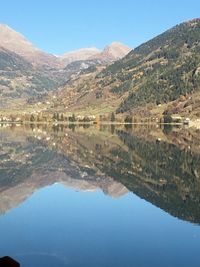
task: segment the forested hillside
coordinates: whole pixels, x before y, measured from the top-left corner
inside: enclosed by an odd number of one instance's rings
[[[124,112],[133,108],[149,103],[153,103],[157,104],[164,103],[177,99],[181,95],[185,95],[200,90],[200,19],[196,19],[191,21],[183,23],[171,29],[142,45],[138,47],[127,55],[126,57],[105,69],[105,70],[97,76],[100,78],[110,80],[110,89],[113,93],[122,95],[126,92],[128,92],[128,97],[121,103],[116,112]]]

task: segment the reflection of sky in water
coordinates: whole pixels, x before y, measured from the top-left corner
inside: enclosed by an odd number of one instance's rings
[[[58,184],[53,186],[45,188],[37,192],[24,203],[0,217],[0,256],[9,255],[14,257],[22,263],[22,267],[45,266],[52,267],[71,266],[75,267],[82,266],[113,266],[117,267],[128,266],[147,267],[168,266],[195,267],[199,265],[200,261],[199,247],[200,243],[200,227],[177,219],[130,193],[118,199],[113,199],[100,192],[90,193],[77,192],[67,189]]]

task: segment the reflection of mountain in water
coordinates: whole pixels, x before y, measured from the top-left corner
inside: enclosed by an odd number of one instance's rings
[[[3,213],[24,201],[34,192],[43,187],[56,183],[60,183],[67,187],[73,188],[79,191],[95,191],[99,189],[102,189],[104,193],[114,197],[119,197],[129,191],[124,186],[110,178],[100,174],[96,176],[94,171],[87,167],[80,167],[72,162],[68,157],[61,153],[57,153],[56,149],[47,146],[43,140],[39,140],[38,136],[33,136],[33,132],[27,131],[25,135],[22,131],[18,130],[11,131],[10,129],[0,131],[0,146],[1,150],[0,155],[1,164],[0,171],[0,212]]]
[[[78,190],[91,191],[101,188],[105,193],[115,197],[121,196],[129,190],[173,215],[179,218],[200,224],[200,164],[200,156],[198,152],[199,143],[198,134],[193,135],[186,131],[173,131],[165,134],[160,130],[151,131],[143,129],[136,131],[116,129],[115,134],[111,134],[107,129],[99,131],[92,127],[88,129],[78,128],[73,131],[63,126],[51,128],[45,126],[26,130],[24,135],[20,129],[1,131],[1,143],[2,147],[0,155],[1,165],[0,183],[1,209],[3,211],[15,206],[26,199],[33,192],[42,187],[58,182]]]

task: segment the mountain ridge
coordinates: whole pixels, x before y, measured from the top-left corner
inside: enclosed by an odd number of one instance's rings
[[[67,78],[63,84],[55,83],[49,90],[60,88],[56,92],[56,98],[51,99],[52,94],[50,94],[46,101],[50,104],[50,109],[44,105],[47,111],[54,112],[59,108],[59,111],[68,112],[87,112],[87,110],[96,110],[101,116],[101,109],[106,110],[107,113],[126,114],[150,117],[160,117],[164,114],[168,113],[177,115],[182,114],[186,117],[191,116],[198,117],[200,113],[200,96],[199,92],[200,86],[200,19],[196,18],[179,24],[130,51],[127,47],[125,49],[127,54],[117,61],[117,57],[120,53],[118,49],[121,44],[115,42],[104,48],[103,52],[95,55],[96,49],[92,47],[92,56],[86,55],[87,60],[77,60],[79,57],[65,67],[63,71],[63,77]],[[53,72],[51,77],[55,77]],[[5,84],[5,80],[1,83]],[[102,68],[97,65],[102,65]]]
[[[90,47],[92,48],[82,48],[75,50],[67,52],[62,55],[59,55],[58,57],[65,66],[66,66],[71,63],[75,61],[84,60],[88,60],[92,55],[96,55],[100,50],[94,47]]]
[[[74,111],[81,112],[84,107],[90,106],[90,110],[95,109],[101,111],[101,105],[106,101],[107,105],[112,106],[112,111],[118,114],[129,113],[132,115],[147,116],[162,116],[162,112],[169,112],[175,114],[182,112],[187,118],[191,114],[198,117],[200,113],[197,103],[200,105],[200,93],[199,95],[200,86],[200,19],[194,19],[179,24],[152,39],[137,47],[125,56],[102,70],[96,72],[95,77],[92,77],[87,83],[87,90],[85,90],[85,76],[79,78],[74,80],[74,87],[73,82],[65,87],[61,91],[62,95],[69,90],[75,90],[77,85],[79,89],[79,95],[75,92],[77,96],[74,101],[74,104],[70,102],[70,109]],[[61,102],[65,102],[65,107],[69,104],[63,98]],[[93,94],[91,103],[89,103],[91,98],[91,94]],[[85,100],[83,103],[83,94]]]
[[[68,82],[73,77],[77,77],[82,71],[91,67],[93,68],[97,65],[106,65],[118,59],[116,57],[110,57],[110,55],[104,55],[102,59],[97,57],[98,53],[101,57],[101,50],[94,48],[84,49],[84,48],[77,51],[73,51],[63,55],[63,57],[49,54],[37,48],[20,33],[16,32],[15,30],[4,24],[0,24],[0,94],[1,98],[0,103],[0,108],[11,108],[16,107],[20,108],[32,103],[41,102],[45,95],[50,91],[54,91]],[[126,51],[127,47],[119,51],[120,58]]]
[[[6,49],[16,53],[17,54],[23,57],[31,63],[33,64],[40,65],[44,65],[56,67],[59,67],[59,63],[54,55],[49,54],[37,48],[20,33],[16,31],[7,25],[5,24],[0,24],[0,42],[1,46],[6,48]]]
[[[77,50],[71,51],[68,52],[58,57],[61,61],[61,62],[67,66],[69,64],[76,61],[91,60],[97,60],[99,64],[106,64],[104,65],[110,64],[119,59],[120,59],[130,52],[132,49],[127,46],[122,44],[119,42],[112,42],[112,43],[104,47],[103,50],[98,49],[94,47],[88,48],[82,48]]]

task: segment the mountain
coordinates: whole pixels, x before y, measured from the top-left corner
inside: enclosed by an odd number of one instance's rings
[[[3,108],[9,105],[9,101],[12,101],[11,102],[21,94],[20,90],[24,87],[25,88],[26,88],[31,85],[29,80],[28,82],[27,75],[27,71],[33,72],[33,68],[32,64],[22,57],[0,46],[0,107]],[[21,100],[22,104],[24,104],[24,100]],[[21,88],[20,87],[21,84]]]
[[[181,95],[186,96],[199,90],[200,72],[200,58],[199,54],[200,50],[200,19],[195,19],[176,26],[135,49],[125,57],[103,71],[99,76],[104,80],[111,76],[110,90],[115,94],[124,94],[128,93],[128,95],[117,109],[117,112],[124,112],[151,103],[155,105],[163,104],[178,99]]]
[[[45,94],[49,91],[57,88],[66,82],[68,78],[66,74],[66,71],[61,69],[61,66],[56,56],[45,53],[36,48],[19,33],[15,31],[6,25],[1,24],[0,27],[0,97],[0,108],[11,108],[16,106],[23,109],[28,102],[36,101],[40,101]]]
[[[172,114],[182,114],[186,117],[191,116],[199,116],[200,112],[200,96],[199,92],[200,88],[200,19],[195,19],[180,24],[167,31],[134,49],[121,59],[102,70],[102,69],[91,75],[91,79],[85,83],[86,75],[80,76],[62,89],[60,92],[62,96],[69,90],[74,91],[75,99],[70,99],[70,110],[79,112],[88,109],[95,110],[100,114],[106,109],[102,105],[107,106],[107,112],[123,113],[150,117],[162,115],[165,110],[169,110]],[[67,99],[62,98],[62,102],[64,102],[65,106],[69,106]],[[110,52],[110,49],[105,50]]]
[[[30,87],[26,82],[24,87],[27,98],[31,91],[29,87],[33,88],[35,98],[35,91],[41,91],[39,94],[39,100],[41,95],[47,94],[47,101],[51,106],[43,106],[52,112],[59,111],[77,112],[92,113],[101,115],[113,113],[144,117],[162,117],[162,114],[169,114],[181,115],[185,117],[199,117],[200,113],[200,31],[200,19],[195,19],[180,24],[154,38],[131,51],[129,48],[117,43],[113,43],[100,52],[96,48],[80,50],[57,58],[63,66],[61,69],[51,70],[45,68],[45,72],[40,72],[36,71],[37,75],[31,71],[31,75],[33,82]],[[54,98],[47,92],[60,88],[55,91]],[[4,87],[7,81],[5,78],[2,82]],[[66,60],[67,67],[60,61]],[[17,86],[17,90],[21,90],[21,86]],[[24,81],[24,77],[17,80]],[[12,69],[9,75],[13,75]],[[12,87],[6,86],[9,90]],[[36,67],[33,63],[31,67]]]
[[[50,67],[59,67],[60,65],[58,60],[57,57],[46,53],[33,46],[33,44],[27,40],[24,36],[14,30],[8,26],[3,24],[0,24],[0,45],[6,49],[19,55],[23,57],[28,61],[33,64],[40,65],[44,65]]]
[[[114,42],[113,43],[105,47],[102,51],[96,48],[85,48],[70,52],[66,53],[63,55],[59,57],[62,63],[66,65],[66,66],[72,62],[81,61],[95,62],[95,64],[109,65],[110,64],[123,57],[128,54],[131,50],[132,49],[120,43]]]
[[[127,189],[142,198],[178,218],[200,224],[199,202],[200,198],[200,157],[199,148],[200,142],[199,131],[187,130],[179,128],[170,128],[159,129],[155,126],[140,126],[127,129],[120,125],[113,127],[104,125],[99,130],[95,127],[76,127],[71,129],[63,125],[55,125],[41,124],[39,125],[23,125],[17,128],[13,125],[9,128],[5,126],[0,127],[0,159],[1,163],[0,174],[0,211],[5,212],[9,209],[16,206],[27,198],[34,192],[46,186],[56,183],[82,191],[96,191],[99,187],[104,193],[114,197],[119,197],[127,193]]]
[[[18,105],[18,108],[24,108],[27,102],[33,101],[39,101],[48,91],[53,90],[60,86],[62,84],[66,82],[66,71],[62,71],[55,69],[49,70],[45,68],[43,69],[40,67],[36,67],[25,58],[15,53],[0,46],[0,108],[11,108]]]
[[[44,187],[59,183],[66,187],[72,188],[76,190],[84,192],[88,191],[92,192],[100,189],[106,194],[115,198],[119,197],[127,193],[128,191],[124,186],[109,177],[105,177],[103,174],[90,171],[90,167],[85,167],[83,163],[76,166],[74,162],[76,155],[72,155],[73,149],[76,149],[76,144],[74,144],[72,138],[71,141],[65,138],[65,147],[60,146],[56,149],[52,144],[51,139],[55,133],[51,130],[47,135],[51,135],[50,139],[47,138],[45,130],[41,129],[32,131],[31,128],[20,128],[13,130],[1,127],[0,132],[1,137],[0,144],[0,160],[1,164],[0,173],[0,196],[1,200],[0,205],[0,214],[5,212],[12,208],[16,207],[38,190]],[[55,135],[55,141],[58,141],[56,137]],[[39,135],[41,139],[39,142]]]
[[[61,56],[59,56],[59,58],[64,65],[66,66],[71,63],[77,61],[81,61],[88,60],[93,56],[94,56],[101,51],[96,48],[84,48],[77,50],[68,52]]]
[[[132,49],[122,44],[117,42],[114,42],[104,48],[101,52],[89,58],[92,59],[96,59],[107,64],[110,64],[122,58],[128,54]]]
[[[154,126],[140,127],[135,127],[125,130],[124,127],[116,126],[114,130],[109,126],[103,126],[99,131],[93,127],[87,129],[83,129],[76,127],[74,131],[70,132],[58,127],[55,131],[59,131],[58,138],[54,139],[57,151],[70,154],[71,159],[79,166],[86,166],[111,178],[123,185],[130,191],[172,215],[181,219],[200,224],[199,205],[199,192],[200,188],[199,184],[200,170],[200,154],[198,148],[200,140],[198,131],[188,131],[176,128],[169,130],[167,126],[162,130]],[[63,138],[60,137],[62,133]]]
[[[28,198],[35,192],[46,186],[50,186],[56,183],[62,184],[65,188],[71,188],[74,190],[81,192],[94,192],[100,189],[104,190],[104,193],[114,198],[118,198],[127,193],[128,191],[124,186],[110,178],[101,182],[97,181],[89,181],[82,179],[78,179],[68,176],[63,172],[56,171],[48,172],[44,174],[38,171],[26,180],[12,186],[4,187],[6,188],[2,188],[0,183],[0,190],[1,188],[0,195],[1,199],[0,208],[0,215],[6,212],[11,209],[16,207],[22,203]]]
[[[55,90],[60,86],[66,83],[70,79],[71,75],[80,73],[81,67],[77,66],[74,68],[63,69],[62,65],[57,57],[46,53],[36,48],[22,35],[6,25],[0,24],[0,109],[17,107],[23,109],[29,103],[41,101],[47,92]],[[97,53],[98,49],[94,52]]]
[[[1,70],[5,70],[16,71],[16,70],[25,72],[28,69],[32,69],[32,64],[22,57],[15,53],[11,51],[4,48],[5,47],[0,46],[0,54],[1,58],[0,63],[0,68]]]
[[[62,56],[55,56],[44,52],[33,46],[25,37],[8,26],[0,23],[0,97],[0,109],[17,107],[24,109],[27,104],[41,102],[49,91],[54,91],[66,84],[73,78],[78,78],[82,71],[93,72],[96,68],[97,65],[107,65],[125,55],[130,49],[120,44],[115,43],[101,51],[95,48],[80,49],[80,50],[67,53]]]

